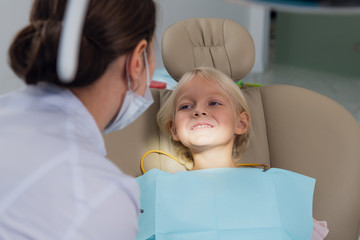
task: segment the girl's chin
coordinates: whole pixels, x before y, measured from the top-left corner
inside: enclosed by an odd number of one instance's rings
[[[214,145],[210,144],[207,144],[203,142],[201,143],[192,143],[188,146],[187,147],[191,150],[189,151],[195,152],[199,152],[204,151],[212,147]]]

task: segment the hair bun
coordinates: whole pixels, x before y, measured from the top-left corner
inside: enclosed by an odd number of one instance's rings
[[[45,38],[49,37],[53,39],[58,37],[60,33],[62,23],[57,21],[47,20],[39,20],[35,21],[30,24],[34,30],[36,35],[36,36],[40,36],[41,38]]]
[[[34,22],[33,22],[30,24],[31,26],[34,30],[36,34],[37,35],[41,36],[42,34],[43,36],[46,29],[48,21],[43,21],[39,20]]]
[[[46,78],[47,73],[56,71],[56,58],[48,54],[58,47],[58,39],[61,29],[61,23],[54,21],[46,21],[38,20],[32,22],[18,33],[9,49],[9,56],[10,64],[16,74],[23,79],[29,84],[34,84]],[[40,72],[44,74],[39,75]]]

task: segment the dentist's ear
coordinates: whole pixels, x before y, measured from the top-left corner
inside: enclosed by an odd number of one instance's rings
[[[131,86],[132,90],[136,91],[136,90],[141,84],[141,79],[140,77],[143,72],[145,68],[144,63],[144,51],[146,51],[148,44],[146,40],[142,39],[137,45],[131,54],[128,61],[129,61],[129,73],[131,84]]]
[[[244,111],[240,113],[237,119],[237,125],[235,129],[235,134],[240,135],[246,133],[248,131],[250,123],[250,114],[248,112]]]
[[[179,141],[179,140],[176,129],[173,123],[173,121],[170,121],[169,125],[169,129],[172,135],[173,140],[175,141]]]

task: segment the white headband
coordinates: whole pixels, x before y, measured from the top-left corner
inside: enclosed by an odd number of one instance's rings
[[[60,36],[58,53],[57,62],[57,73],[60,80],[64,83],[71,83],[74,79],[76,75],[78,66],[80,47],[82,32],[87,10],[89,2],[89,0],[69,0],[65,11],[63,24]]]

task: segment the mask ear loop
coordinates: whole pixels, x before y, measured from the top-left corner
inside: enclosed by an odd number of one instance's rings
[[[129,63],[131,55],[131,53],[127,56],[126,60],[126,64],[125,62],[126,66],[126,74],[128,82],[129,90],[133,91],[132,90],[132,83],[130,79],[129,68]]]
[[[65,11],[62,30],[60,35],[59,44],[58,54],[57,59],[57,71],[59,79],[64,83],[71,83],[74,79],[76,75],[78,66],[80,47],[82,32],[89,2],[89,0],[69,0]]]
[[[145,66],[146,70],[147,86],[148,88],[150,85],[150,78],[149,67],[147,57],[146,49],[145,48],[144,52]]]

